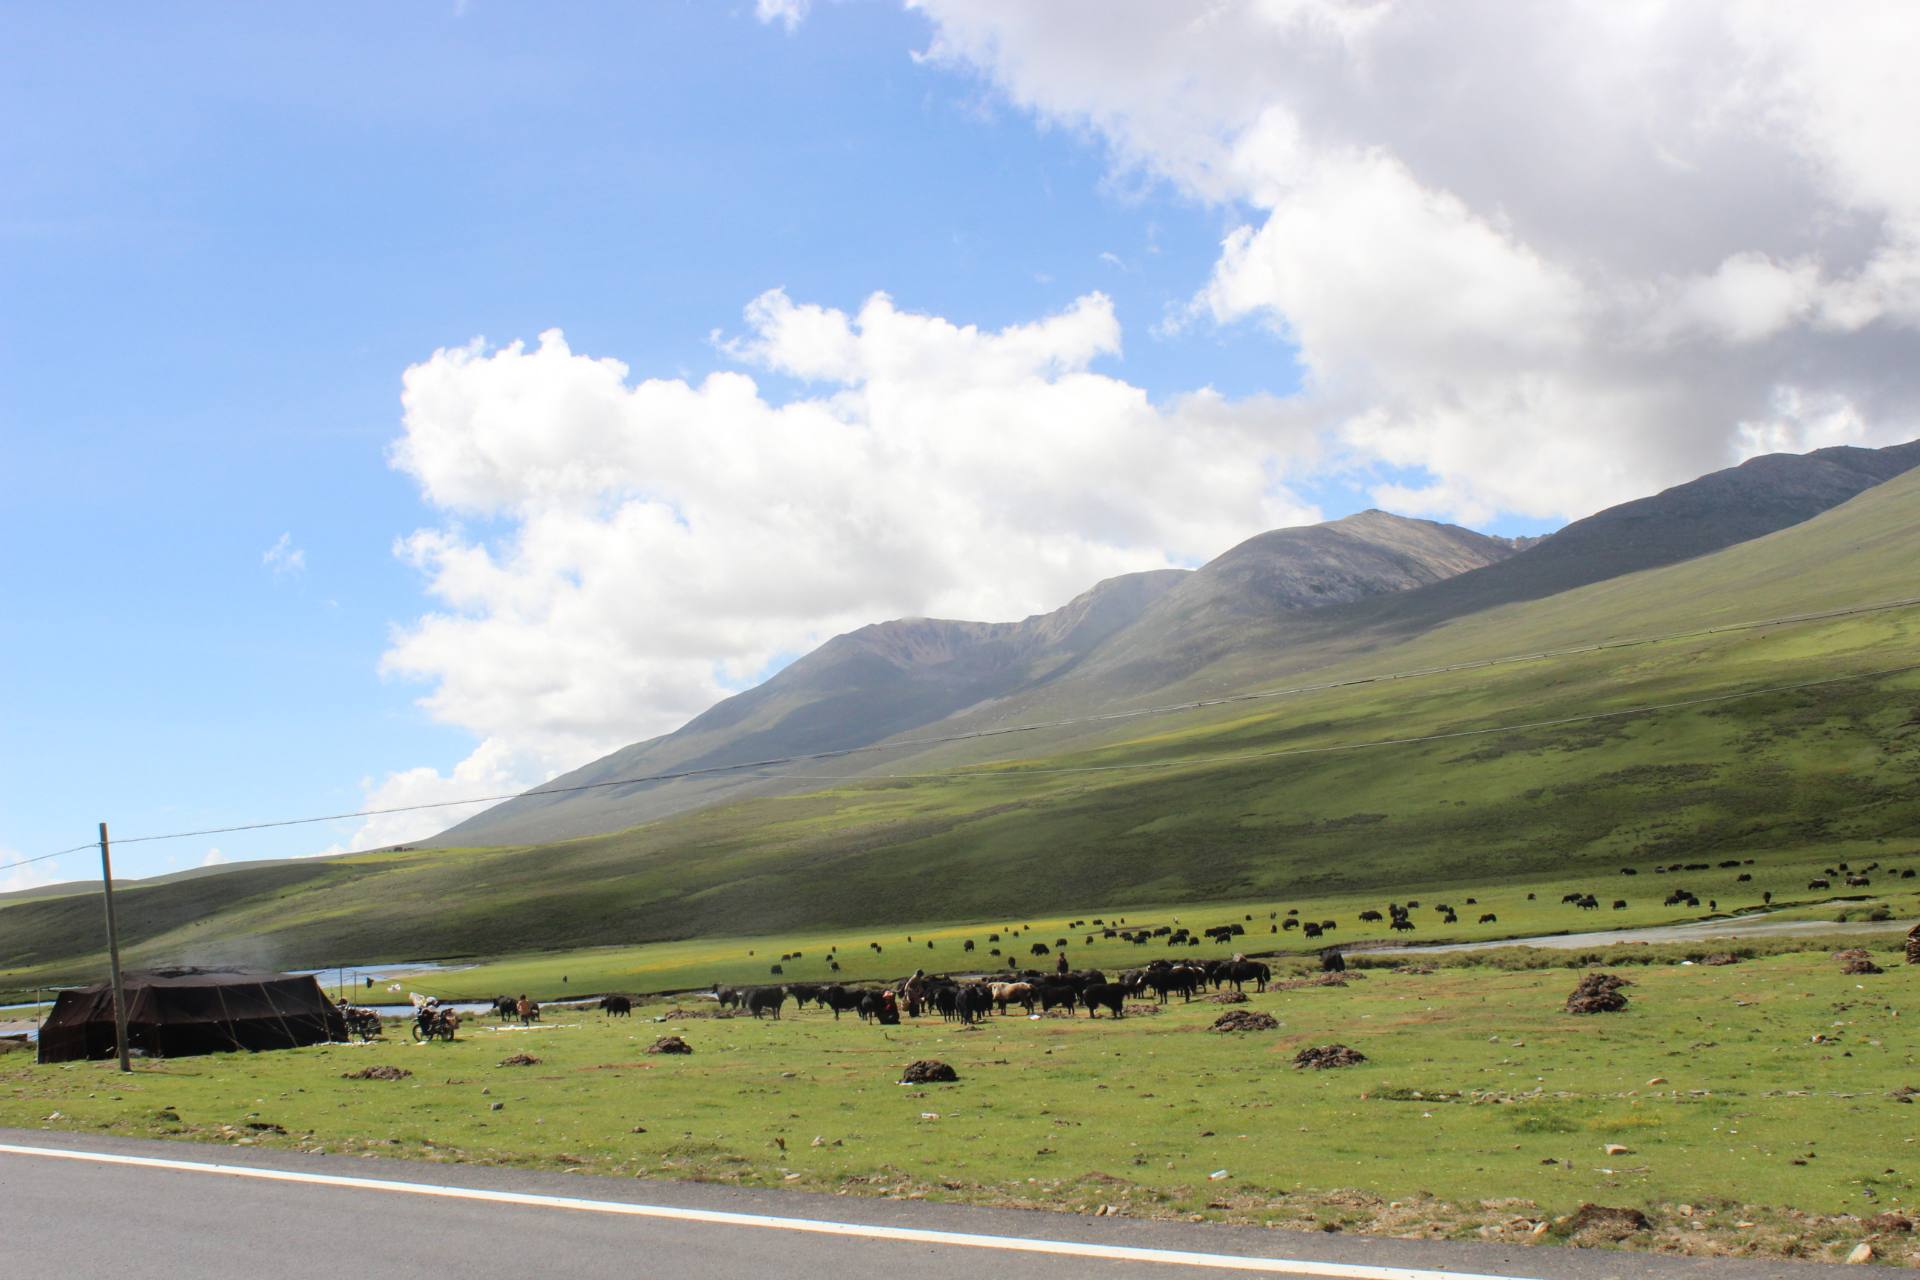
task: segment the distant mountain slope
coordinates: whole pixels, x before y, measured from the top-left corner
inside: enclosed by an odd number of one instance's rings
[[[1341,607],[1383,601],[1475,571],[1490,572],[1515,554],[1513,543],[1462,528],[1369,510],[1333,522],[1264,533],[1234,547],[1175,586],[1107,644],[1073,678],[1076,683],[1102,685],[1097,702],[1161,688],[1227,654],[1268,645],[1282,621],[1343,614]]]
[[[1060,680],[1034,691],[975,709],[941,729],[966,730],[1007,722],[1053,719],[1124,707],[1215,695],[1291,677],[1347,656],[1380,650],[1459,618],[1694,559],[1803,523],[1920,464],[1920,441],[1875,450],[1838,446],[1803,455],[1770,454],[1589,516],[1491,563],[1404,590],[1335,603],[1320,610],[1272,615],[1263,625],[1235,628],[1233,644],[1179,644],[1179,630],[1161,621],[1182,595],[1176,592]]]
[[[1802,523],[1920,464],[1920,440],[1875,450],[1848,446],[1825,448],[1805,455],[1769,454],[1576,521],[1495,566],[1460,575],[1419,593],[1355,611],[1355,621],[1390,620],[1421,626],[1498,605],[1536,599],[1626,574],[1691,559]]]
[[[1512,544],[1464,529],[1372,511],[1327,524],[1268,532],[1239,545],[1197,571],[1168,570],[1110,578],[1054,612],[1004,624],[910,618],[877,624],[832,639],[760,686],[719,703],[675,733],[623,749],[548,784],[560,787],[865,746],[1057,681],[1117,635],[1143,633],[1149,646],[1178,651],[1187,667],[1232,649],[1280,614],[1310,610],[1430,583],[1512,554]],[[428,843],[439,845],[506,844],[604,833],[727,797],[792,790],[794,785],[735,775],[517,798],[461,823]]]

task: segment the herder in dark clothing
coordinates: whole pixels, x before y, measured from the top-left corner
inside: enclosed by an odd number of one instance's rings
[[[881,993],[879,1010],[877,1016],[878,1024],[886,1026],[896,1026],[900,1024],[900,1017],[895,994],[890,988]]]

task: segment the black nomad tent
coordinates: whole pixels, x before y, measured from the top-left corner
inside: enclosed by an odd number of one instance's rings
[[[152,1057],[174,1057],[224,1051],[279,1049],[347,1039],[343,1020],[313,977],[260,972],[179,969],[125,973],[129,1047]],[[61,992],[39,1034],[40,1063],[114,1057],[116,1050],[111,983]]]

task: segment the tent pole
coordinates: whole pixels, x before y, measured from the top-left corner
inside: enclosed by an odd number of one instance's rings
[[[115,1028],[120,1072],[131,1072],[126,1004],[118,944],[116,917],[114,909],[108,828],[104,821],[99,826],[99,846],[102,864],[103,892],[111,971]]]

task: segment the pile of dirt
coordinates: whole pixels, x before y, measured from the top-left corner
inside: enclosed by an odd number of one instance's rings
[[[1602,1206],[1588,1202],[1581,1205],[1573,1214],[1555,1223],[1575,1243],[1617,1243],[1636,1233],[1651,1230],[1653,1224],[1643,1212],[1634,1208]]]
[[[948,1064],[935,1060],[920,1060],[912,1063],[903,1072],[898,1083],[907,1084],[957,1082],[959,1078],[956,1071]]]
[[[681,1037],[676,1035],[668,1035],[657,1040],[647,1048],[646,1052],[657,1054],[692,1054],[694,1049]]]
[[[543,1060],[526,1052],[521,1052],[508,1057],[502,1060],[499,1065],[503,1067],[510,1066],[528,1066],[537,1065]]]
[[[1287,991],[1318,987],[1346,987],[1351,979],[1361,979],[1364,975],[1352,972],[1324,973],[1308,977],[1277,982],[1268,985],[1271,991]]]
[[[1219,1004],[1234,1004],[1247,1003],[1249,998],[1244,991],[1225,991],[1205,998],[1209,1002]]]
[[[1877,1234],[1911,1234],[1914,1229],[1914,1222],[1904,1215],[1893,1212],[1884,1212],[1862,1219],[1862,1226],[1868,1230]]]
[[[1912,1104],[1916,1098],[1920,1098],[1920,1090],[1912,1086],[1900,1086],[1891,1091],[1888,1095],[1889,1099],[1901,1103]]]
[[[1739,963],[1739,958],[1731,953],[1714,953],[1703,958],[1699,963],[1709,966],[1725,966]]]
[[[1130,1016],[1150,1016],[1159,1014],[1165,1011],[1165,1007],[1155,1003],[1130,1003],[1125,1005],[1125,1015]]]
[[[1570,1013],[1581,1014],[1621,1011],[1627,1007],[1628,1000],[1621,992],[1621,988],[1631,985],[1628,981],[1611,974],[1594,972],[1584,976],[1565,1002],[1565,1010]]]
[[[1869,952],[1861,948],[1849,948],[1833,953],[1832,958],[1840,962],[1842,973],[1846,975],[1867,975],[1883,973],[1882,969],[1874,963]]]
[[[1368,1061],[1365,1055],[1343,1044],[1304,1048],[1294,1058],[1295,1069],[1327,1069],[1351,1067]]]
[[[407,1069],[384,1064],[367,1067],[353,1072],[343,1073],[342,1078],[365,1080],[403,1080],[411,1077],[412,1072]]]
[[[716,1006],[710,1008],[690,1009],[676,1006],[667,1010],[660,1018],[671,1021],[701,1018],[730,1018],[743,1016],[743,1010]]]
[[[1276,1029],[1280,1024],[1273,1016],[1260,1011],[1236,1009],[1220,1015],[1209,1029],[1216,1032],[1260,1031]]]

